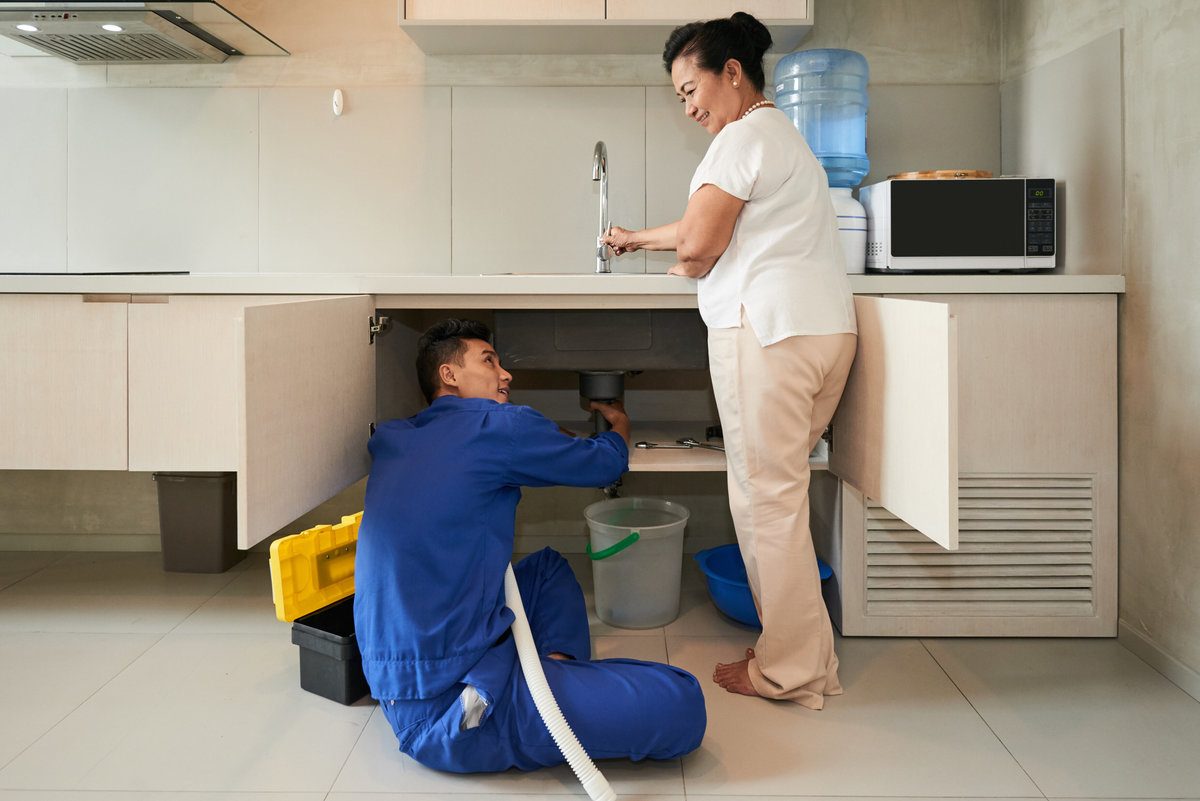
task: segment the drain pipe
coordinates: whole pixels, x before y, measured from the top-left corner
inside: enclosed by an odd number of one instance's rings
[[[505,603],[515,616],[511,627],[521,666],[536,707],[552,737],[592,801],[615,801],[617,796],[605,778],[588,755],[565,719],[548,685],[521,599],[512,564],[507,567],[505,578]]]

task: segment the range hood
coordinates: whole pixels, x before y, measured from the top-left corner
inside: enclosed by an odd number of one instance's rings
[[[0,0],[0,35],[42,52],[81,64],[128,64],[221,63],[231,56],[252,55],[288,55],[287,51],[213,0],[193,0],[189,2],[114,2],[110,0],[73,0],[69,2],[29,2],[22,0]]]

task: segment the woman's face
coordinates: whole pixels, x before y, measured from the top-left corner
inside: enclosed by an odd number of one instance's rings
[[[686,116],[698,123],[714,136],[727,124],[735,120],[741,105],[741,96],[733,84],[734,78],[730,70],[714,73],[703,69],[697,63],[697,58],[694,54],[677,58],[672,64],[671,71],[672,82],[679,97],[685,108]]]

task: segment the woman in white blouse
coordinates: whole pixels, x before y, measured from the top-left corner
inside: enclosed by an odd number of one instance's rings
[[[772,43],[768,29],[752,16],[739,12],[731,17],[677,27],[666,43],[663,60],[688,117],[715,136],[692,180],[687,208],[680,221],[640,231],[612,228],[605,240],[617,254],[643,249],[676,251],[679,260],[669,273],[698,279],[698,304],[709,333],[710,370],[726,446],[731,514],[764,631],[742,660],[716,666],[713,679],[727,691],[793,701],[820,710],[825,695],[840,694],[832,629],[823,601],[809,526],[809,454],[832,417],[843,390],[857,344],[854,310],[825,173],[791,120],[764,97],[763,55]]]

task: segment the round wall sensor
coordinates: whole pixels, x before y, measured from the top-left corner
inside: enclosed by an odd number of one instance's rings
[[[342,91],[343,90],[337,89],[333,91],[332,102],[332,108],[334,116],[341,116],[344,108],[344,99]]]

